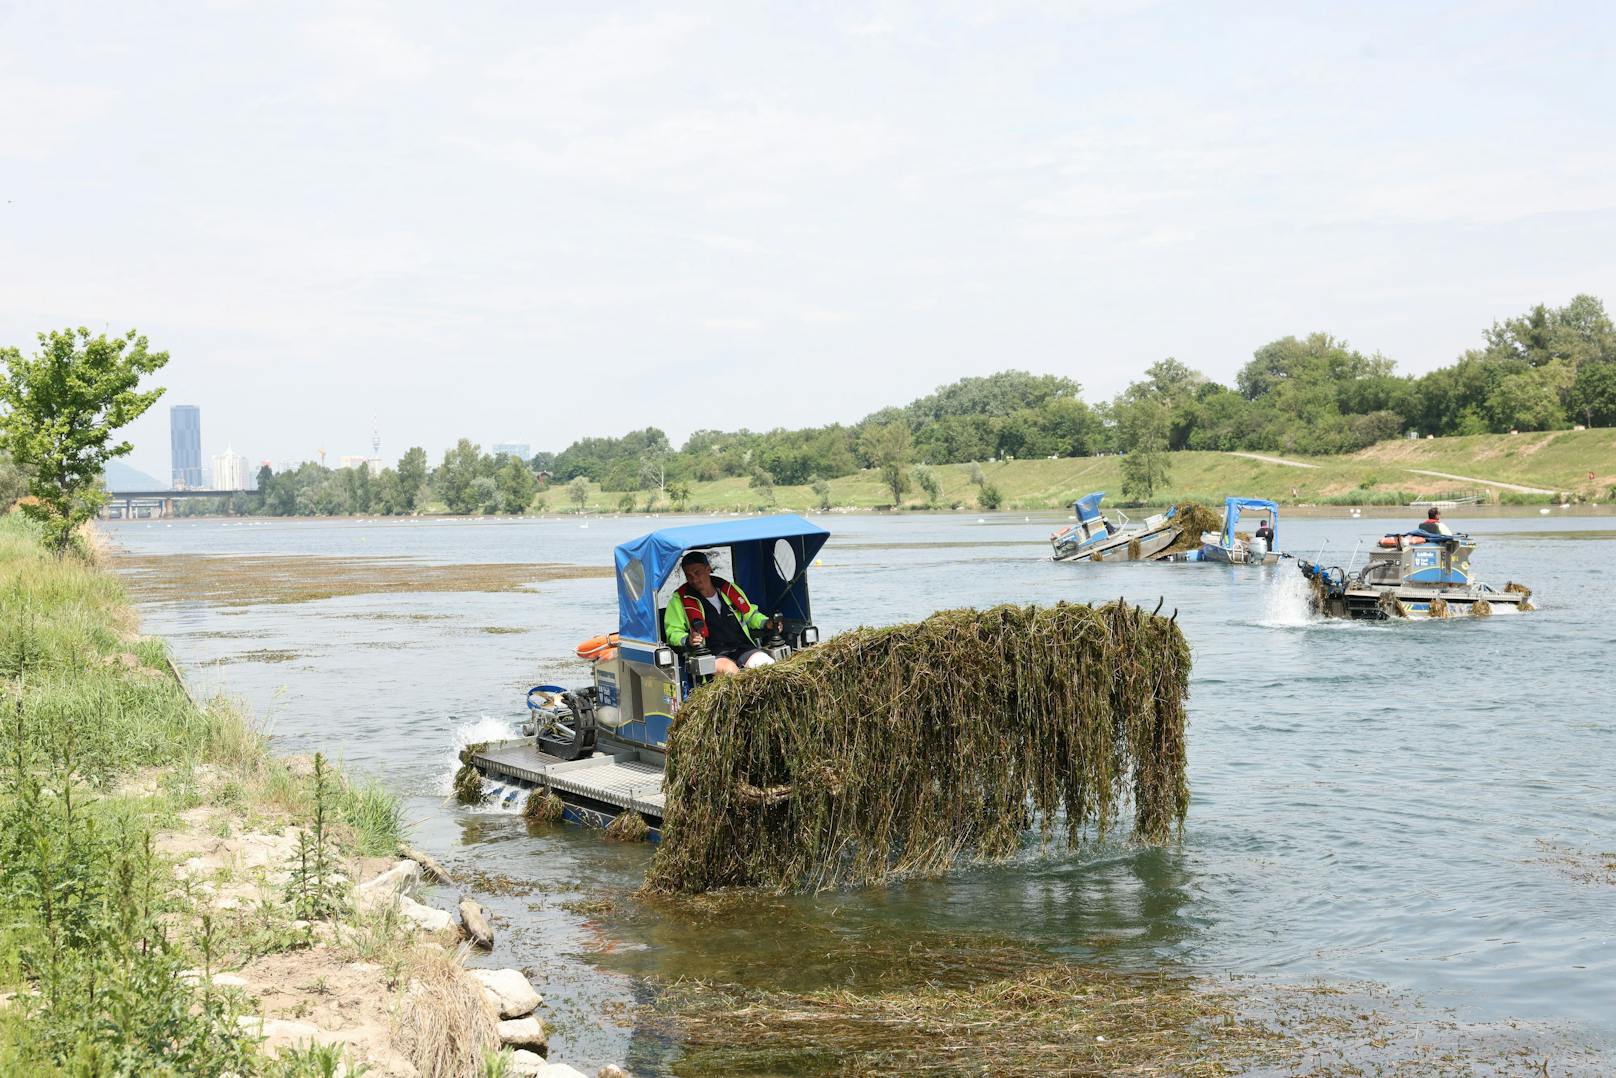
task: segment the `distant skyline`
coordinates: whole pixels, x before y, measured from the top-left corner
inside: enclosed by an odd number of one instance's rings
[[[1606,4],[1079,4],[592,4],[577,8],[329,2],[257,6],[224,1],[188,6],[24,3],[0,6],[0,343],[32,352],[38,331],[73,325],[142,332],[170,356],[164,401],[130,428],[133,468],[169,476],[168,404],[198,404],[206,414],[204,458],[237,445],[255,462],[367,454],[377,428],[387,462],[419,443],[436,459],[458,436],[557,451],[577,438],[660,425],[677,444],[695,429],[846,423],[959,378],[1013,367],[1074,377],[1089,400],[1107,399],[1169,354],[1225,383],[1269,339],[1325,330],[1414,374],[1451,362],[1494,321],[1586,291],[1616,303],[1616,119],[1605,58],[1616,17]]]

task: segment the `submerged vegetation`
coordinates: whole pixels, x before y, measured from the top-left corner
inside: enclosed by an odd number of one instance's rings
[[[119,553],[118,568],[128,576],[130,588],[141,600],[200,601],[237,605],[265,602],[296,603],[356,594],[448,592],[511,592],[540,582],[611,577],[611,568],[547,563],[430,564],[407,559],[284,555],[219,557],[178,554],[160,555]]]
[[[1148,842],[1168,838],[1188,808],[1184,731],[1191,654],[1175,621],[1118,603],[1094,607],[1073,604],[944,611],[916,624],[850,631],[779,664],[715,680],[693,695],[677,716],[670,734],[665,828],[647,880],[652,891],[695,892],[734,886],[806,891],[942,872],[963,861],[1007,859],[1020,849],[1024,832],[1035,825],[1046,840],[1076,845],[1087,828],[1108,831],[1125,802],[1133,803],[1135,832]]]

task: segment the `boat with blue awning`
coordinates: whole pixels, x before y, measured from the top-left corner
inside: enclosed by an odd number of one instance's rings
[[[780,618],[779,632],[758,642],[777,661],[818,642],[820,633],[812,618],[807,572],[831,533],[798,515],[781,514],[656,530],[615,547],[614,562],[619,611],[617,631],[580,646],[580,657],[591,659],[591,681],[580,688],[537,685],[527,692],[528,719],[521,737],[474,747],[466,753],[466,763],[483,775],[490,800],[515,807],[538,789],[555,794],[563,802],[565,819],[603,827],[624,811],[639,812],[657,839],[663,817],[663,781],[670,724],[684,700],[716,672],[716,658],[703,648],[675,648],[664,638],[663,613],[683,579],[678,566],[686,553],[705,553],[714,575],[736,583],[757,609]]]
[[[1226,498],[1223,523],[1219,532],[1203,532],[1200,548],[1171,555],[1167,560],[1247,565],[1273,565],[1289,555],[1279,553],[1277,539],[1279,516],[1278,504],[1270,500],[1232,496]],[[1240,530],[1240,525],[1247,516],[1257,516],[1267,527],[1259,527],[1255,533]]]

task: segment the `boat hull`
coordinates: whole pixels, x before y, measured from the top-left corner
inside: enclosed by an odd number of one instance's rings
[[[1174,542],[1181,530],[1175,526],[1169,525],[1155,530],[1123,532],[1073,552],[1054,555],[1053,560],[1059,562],[1103,562],[1156,560],[1163,550]]]
[[[1490,614],[1518,612],[1527,597],[1517,592],[1500,592],[1474,588],[1438,590],[1406,587],[1396,588],[1375,588],[1359,587],[1346,589],[1338,594],[1321,596],[1315,600],[1315,610],[1326,616],[1362,620],[1382,621],[1403,618],[1459,618],[1477,616],[1478,609],[1484,609]],[[1486,608],[1476,607],[1479,602],[1486,602]]]

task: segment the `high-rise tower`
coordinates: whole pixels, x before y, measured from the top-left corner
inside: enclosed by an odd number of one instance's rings
[[[204,483],[200,444],[200,408],[193,405],[176,405],[171,407],[171,484],[174,489],[203,489]]]

